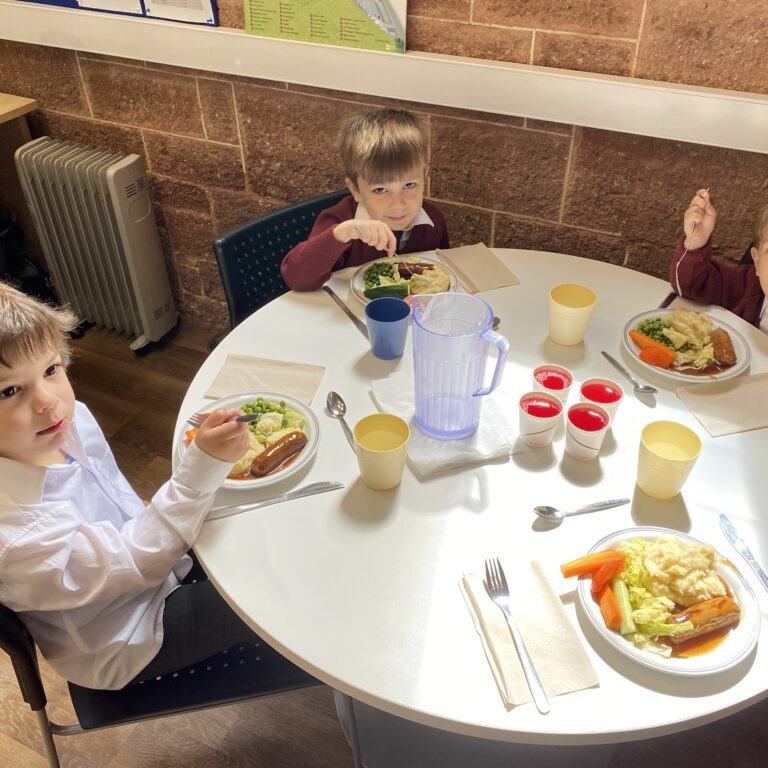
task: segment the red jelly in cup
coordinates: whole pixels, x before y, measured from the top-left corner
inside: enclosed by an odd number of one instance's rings
[[[594,408],[586,404],[579,406],[573,406],[568,413],[568,417],[572,424],[582,430],[588,432],[596,432],[606,428],[609,422],[603,409]]]
[[[551,418],[557,416],[562,410],[562,405],[556,404],[549,398],[539,397],[533,395],[528,398],[521,401],[520,406],[523,410],[531,416],[538,418]]]
[[[557,426],[562,423],[563,403],[552,394],[540,391],[531,391],[521,397],[519,403],[519,429],[521,442],[533,447],[541,447],[549,445],[552,441]]]
[[[584,381],[580,388],[581,401],[594,403],[602,406],[608,413],[611,420],[613,419],[624,394],[622,387],[617,383],[611,380],[603,378],[592,378]]]
[[[557,397],[563,402],[567,399],[570,388],[573,382],[573,375],[569,370],[561,366],[550,364],[544,364],[534,369],[533,374],[534,389],[547,392]]]

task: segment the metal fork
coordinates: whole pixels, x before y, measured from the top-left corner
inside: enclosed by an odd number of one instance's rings
[[[551,709],[545,691],[536,671],[516,622],[509,608],[509,590],[506,578],[499,560],[496,556],[485,560],[486,588],[491,599],[497,604],[504,614],[529,688],[531,692],[536,707],[541,714],[547,714]]]
[[[203,414],[194,414],[187,419],[188,423],[198,429],[204,422],[208,416],[208,412]],[[235,417],[234,421],[249,423],[258,419],[265,414],[259,413],[253,413],[249,414],[245,414]]]

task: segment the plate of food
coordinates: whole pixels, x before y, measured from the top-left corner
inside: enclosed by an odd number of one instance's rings
[[[760,611],[753,592],[734,564],[722,556],[710,545],[673,530],[655,527],[638,527],[615,532],[598,541],[587,555],[560,567],[565,576],[580,576],[577,591],[578,601],[588,620],[602,638],[623,655],[647,668],[676,675],[699,676],[719,672],[738,664],[755,648],[760,628]]]
[[[241,489],[260,488],[286,479],[308,463],[316,451],[319,440],[319,425],[313,412],[301,402],[288,396],[269,392],[251,392],[220,399],[199,409],[196,413],[202,415],[218,408],[240,408],[247,413],[262,413],[258,419],[249,423],[249,449],[243,458],[232,466],[232,470],[223,484],[224,488]],[[178,451],[180,457],[193,438],[197,430],[188,425],[178,438]]]
[[[458,281],[456,275],[446,266],[435,260],[415,255],[411,255],[375,260],[364,265],[355,272],[351,281],[352,292],[361,302],[366,303],[372,299],[387,296],[402,298],[417,294],[432,294],[458,290]]]
[[[751,351],[744,337],[730,325],[703,313],[682,309],[658,309],[642,313],[634,317],[626,324],[623,335],[623,343],[631,355],[643,366],[665,377],[690,383],[701,381],[728,379],[737,376],[748,368],[751,357]]]

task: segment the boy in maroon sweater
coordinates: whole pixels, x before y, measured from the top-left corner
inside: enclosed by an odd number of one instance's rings
[[[714,229],[717,214],[706,189],[701,189],[696,193],[684,215],[684,235],[679,239],[674,257],[670,266],[670,284],[680,295],[702,303],[720,305],[768,333],[768,314],[766,310],[768,291],[768,204],[762,208],[756,217],[751,250],[752,264],[744,263],[733,265],[722,264],[712,259],[711,235]]]
[[[361,265],[381,257],[450,247],[444,217],[437,207],[423,200],[428,152],[428,138],[423,122],[413,114],[405,110],[382,109],[354,118],[343,127],[340,136],[340,151],[345,169],[345,183],[351,194],[332,207],[320,213],[307,240],[294,247],[285,257],[281,265],[282,278],[294,290],[318,290],[336,269]]]

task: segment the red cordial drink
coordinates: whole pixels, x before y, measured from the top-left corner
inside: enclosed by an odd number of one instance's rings
[[[590,382],[582,386],[581,391],[583,397],[593,402],[610,404],[616,402],[621,399],[621,392],[612,386],[604,383]]]
[[[608,426],[608,421],[602,413],[589,406],[582,407],[573,407],[569,412],[568,416],[572,424],[583,431],[592,432],[601,430]]]
[[[569,377],[558,371],[550,369],[544,369],[535,371],[535,378],[537,382],[547,389],[558,390],[566,389],[571,383]]]
[[[523,410],[530,415],[537,418],[551,418],[556,416],[562,411],[562,407],[545,398],[530,397],[522,401],[520,405]]]

